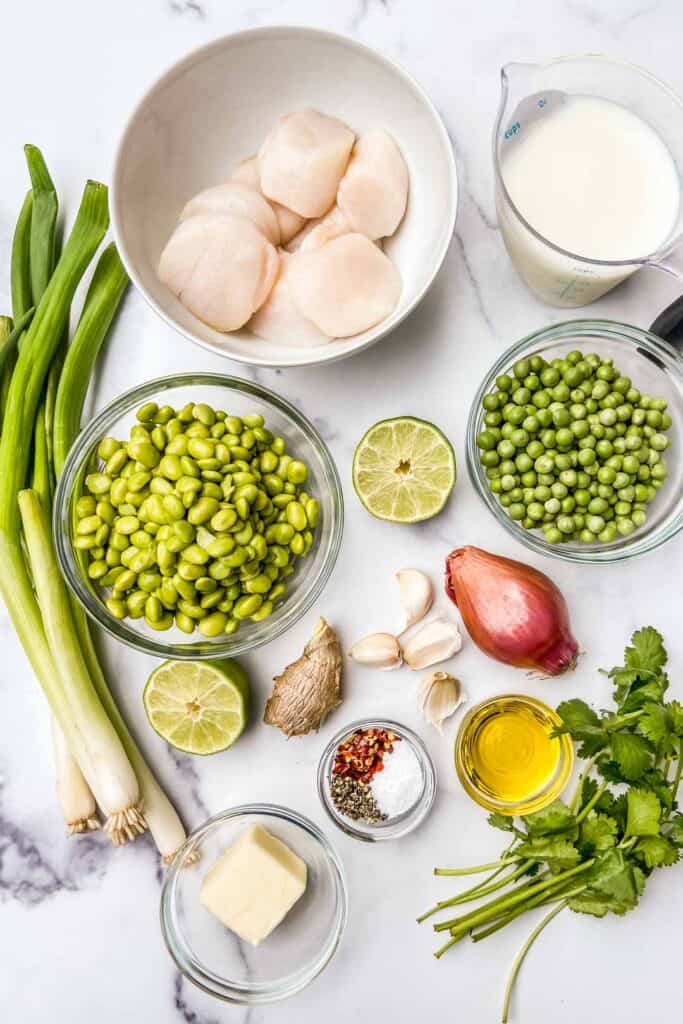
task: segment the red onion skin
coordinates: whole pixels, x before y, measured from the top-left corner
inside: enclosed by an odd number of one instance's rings
[[[506,664],[533,669],[554,677],[575,667],[579,647],[572,634],[567,605],[561,592],[547,576],[528,565],[490,553],[473,546],[465,546],[453,551],[446,560],[446,593],[457,606],[467,630],[475,644],[487,655]]]

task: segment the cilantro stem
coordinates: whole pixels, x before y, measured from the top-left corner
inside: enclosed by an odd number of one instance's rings
[[[497,918],[506,911],[515,907],[541,892],[548,894],[549,889],[559,888],[564,881],[590,868],[594,863],[594,857],[574,867],[561,872],[549,879],[529,885],[521,886],[511,893],[501,896],[485,905],[457,918],[434,925],[434,930],[438,932],[450,929],[452,934],[466,926],[469,931],[476,925],[487,923]]]
[[[506,988],[502,1016],[502,1024],[507,1024],[509,1008],[513,989],[517,976],[524,960],[531,946],[548,924],[568,905],[564,899],[546,915],[533,930],[515,958]]]
[[[572,897],[581,893],[587,888],[586,884],[569,889],[565,889],[560,892],[553,892],[549,895],[545,894],[535,898],[532,902],[507,913],[504,917],[492,924],[486,929],[471,935],[472,941],[476,942],[480,941],[504,927],[517,917],[538,906],[544,906],[554,904],[562,900],[568,901]]]
[[[513,862],[522,859],[522,856],[518,854],[511,854],[497,861],[484,864],[468,868],[434,868],[434,874],[438,876],[465,876],[504,867]]]
[[[481,883],[447,900],[440,901],[427,911],[417,918],[417,922],[421,923],[433,914],[452,906],[458,905],[484,897],[517,880],[523,875],[534,862],[533,860],[525,860],[516,869],[497,882],[492,882],[505,868],[499,868]]]
[[[579,813],[576,817],[576,824],[579,825],[598,802],[607,787],[607,783],[605,782],[600,785],[596,792]]]
[[[681,738],[679,746],[679,752],[676,770],[674,777],[671,784],[672,792],[675,801],[683,772],[683,738]]]
[[[574,814],[582,796],[584,783],[592,770],[597,759],[597,755],[594,755],[587,763],[585,768],[581,774],[578,781],[576,790],[570,804],[570,811]]]

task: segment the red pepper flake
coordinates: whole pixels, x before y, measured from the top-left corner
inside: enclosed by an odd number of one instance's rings
[[[331,774],[345,776],[368,785],[373,776],[384,768],[383,759],[384,755],[391,752],[395,743],[400,741],[401,737],[388,730],[374,728],[356,730],[339,745]]]

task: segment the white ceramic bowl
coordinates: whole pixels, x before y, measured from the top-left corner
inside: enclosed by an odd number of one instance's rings
[[[438,113],[416,82],[392,61],[349,38],[321,30],[298,27],[266,27],[224,37],[192,53],[166,72],[142,99],[126,127],[117,152],[112,187],[112,224],[120,254],[136,287],[164,320],[197,344],[232,359],[252,365],[287,366],[325,363],[364,349],[392,330],[418,303],[432,283],[444,259],[454,227],[457,203],[457,175],[451,143]],[[309,106],[344,120],[357,134],[372,126],[384,127],[397,139],[410,171],[410,198],[404,222],[384,247],[402,275],[403,293],[393,316],[360,335],[318,346],[299,348],[265,342],[244,329],[227,335],[217,332],[194,317],[157,279],[158,258],[185,202],[198,191],[226,180],[237,163],[255,152],[279,116]]]

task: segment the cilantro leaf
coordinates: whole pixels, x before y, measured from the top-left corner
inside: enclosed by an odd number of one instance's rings
[[[605,760],[598,763],[597,768],[599,772],[606,781],[618,784],[628,784],[628,780],[623,773],[619,764],[613,760]]]
[[[648,703],[644,708],[636,724],[636,730],[643,736],[656,746],[667,736],[669,729],[667,715],[665,708],[662,704]]]
[[[670,729],[678,738],[683,737],[683,706],[678,701],[674,700],[667,705],[670,718]]]
[[[581,792],[580,806],[579,810],[583,808],[596,794],[599,787],[597,782],[593,777],[589,777],[583,780]]]
[[[660,835],[650,835],[640,839],[633,849],[633,854],[644,861],[645,865],[649,868],[674,865],[679,859],[679,852],[674,844],[668,839]]]
[[[605,901],[612,912],[621,914],[636,906],[638,899],[638,891],[632,867],[620,850],[611,849],[601,855],[586,876],[589,886],[588,892],[594,896],[598,895]]]
[[[674,802],[674,796],[672,786],[670,782],[662,771],[658,769],[652,769],[647,771],[639,782],[639,787],[651,790],[657,797],[662,805],[668,809],[672,809]]]
[[[630,782],[638,780],[652,765],[653,757],[651,749],[648,743],[644,738],[631,733],[623,732],[616,732],[610,735],[610,743],[613,757],[626,780]]]
[[[662,807],[658,798],[653,792],[633,787],[627,792],[627,800],[628,810],[626,836],[655,836],[659,834]]]
[[[531,836],[538,836],[569,831],[575,824],[575,818],[569,807],[557,798],[551,804],[540,810],[521,817],[527,831]]]
[[[671,828],[667,835],[670,840],[678,846],[683,846],[683,814],[677,812],[669,821]]]
[[[497,812],[492,812],[487,819],[488,823],[493,827],[503,831],[512,832],[514,831],[514,825],[512,819]]]
[[[663,639],[660,633],[652,627],[644,627],[634,633],[631,638],[631,645],[625,649],[625,667],[639,671],[646,671],[655,672],[667,663],[667,654],[663,644]]]
[[[606,746],[607,738],[603,729],[600,719],[594,710],[582,700],[575,698],[558,704],[557,712],[562,721],[562,726],[554,728],[552,735],[555,736],[567,733],[576,741],[580,741],[579,756],[585,758],[590,758]]]
[[[617,822],[608,815],[591,810],[580,826],[580,847],[583,857],[590,857],[596,852],[602,852],[615,846],[618,827]]]
[[[623,700],[619,701],[621,713],[627,713],[640,709],[649,702],[660,703],[669,684],[665,672],[660,674],[646,681],[635,684]]]
[[[516,848],[516,852],[523,857],[547,861],[550,867],[567,868],[574,866],[580,860],[578,851],[570,840],[561,835],[550,835],[546,836],[533,836],[523,842]]]
[[[583,892],[573,897],[568,900],[568,905],[570,909],[576,912],[589,914],[599,918],[603,917],[608,913],[609,908],[605,900],[601,897],[597,895],[592,895],[588,892]]]

